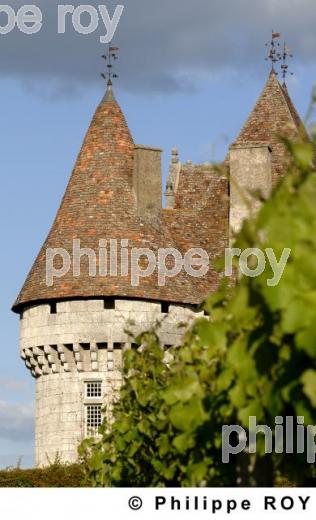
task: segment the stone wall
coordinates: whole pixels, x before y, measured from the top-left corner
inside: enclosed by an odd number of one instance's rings
[[[102,391],[103,399],[99,401],[103,405],[107,404],[107,398],[109,391],[113,392],[120,387],[120,377],[118,373],[112,373],[110,379],[106,372],[87,373],[65,372],[64,373],[52,374],[38,378],[36,385],[36,418],[35,441],[35,458],[37,466],[44,466],[55,460],[57,455],[62,462],[76,462],[78,458],[77,449],[80,443],[85,437],[86,430],[85,425],[85,406],[90,402],[85,397],[85,382],[96,380],[102,381]],[[93,400],[94,405],[97,400]]]
[[[102,404],[110,405],[113,394],[121,385],[121,369],[122,351],[135,347],[127,330],[135,334],[145,331],[157,322],[161,323],[158,331],[162,345],[166,348],[180,344],[185,329],[178,328],[179,323],[187,324],[200,314],[183,305],[173,305],[131,300],[80,300],[57,303],[56,308],[46,304],[34,306],[24,311],[21,321],[21,356],[37,381],[36,386],[36,437],[35,441],[36,461],[38,466],[46,465],[58,455],[64,461],[74,462],[77,457],[77,447],[85,434],[85,382],[96,380],[102,381]]]

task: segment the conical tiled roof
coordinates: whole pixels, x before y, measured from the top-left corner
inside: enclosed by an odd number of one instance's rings
[[[123,114],[110,87],[97,109],[87,133],[60,207],[50,232],[14,305],[13,310],[18,311],[25,305],[36,302],[75,298],[87,298],[117,296],[192,303],[197,299],[190,282],[181,275],[167,281],[166,287],[158,287],[157,272],[150,276],[141,279],[138,286],[132,287],[130,273],[121,276],[121,240],[128,241],[128,250],[130,254],[132,248],[149,248],[157,255],[158,248],[174,247],[171,237],[166,237],[158,218],[154,224],[137,216],[137,207],[133,187],[133,169],[134,143]],[[55,278],[52,286],[48,286],[46,275],[46,253],[48,249],[64,248],[72,257],[74,239],[80,239],[80,247],[93,249],[99,259],[100,240],[107,240],[108,251],[111,239],[117,240],[119,275],[99,276],[99,263],[97,267],[97,276],[90,276],[88,258],[81,259],[80,276],[74,276],[72,267],[63,277]],[[62,266],[61,258],[57,258],[55,264],[57,269]],[[142,269],[147,266],[143,261]]]
[[[158,216],[150,218],[139,216],[133,185],[134,159],[135,147],[123,114],[115,99],[110,85],[92,120],[54,223],[13,308],[17,312],[30,304],[64,299],[122,297],[171,302],[197,304],[210,292],[217,289],[221,276],[214,268],[214,261],[223,254],[228,242],[228,213],[229,207],[227,179],[204,167],[192,167],[182,168],[174,209],[162,210]],[[274,73],[271,73],[260,98],[237,139],[236,144],[250,144],[265,143],[272,147],[272,169],[274,182],[284,173],[287,153],[277,135],[283,135],[295,140],[307,135],[286,89],[280,85]],[[174,248],[184,256],[190,249],[201,246],[208,252],[212,269],[201,280],[182,271],[178,276],[167,278],[165,286],[159,287],[157,269],[151,275],[141,278],[138,285],[131,284],[130,260],[132,248],[148,248],[157,258],[159,249]],[[99,273],[100,261],[97,265],[97,274],[90,275],[88,258],[82,258],[80,276],[74,275],[72,267],[63,277],[54,279],[53,285],[48,285],[46,277],[46,253],[48,249],[62,248],[72,256],[74,239],[80,239],[80,248],[90,248],[100,258],[100,241],[117,240],[117,257],[118,273],[105,276]],[[120,270],[122,256],[121,247],[129,254],[129,269],[123,275]],[[141,269],[146,268],[146,261],[140,261]],[[55,262],[56,269],[63,264]]]
[[[307,138],[307,134],[303,124],[291,100],[286,87],[282,86],[279,82],[274,71],[272,71],[269,76],[268,80],[254,108],[234,144],[249,144],[266,143],[272,146],[272,171],[274,183],[284,172],[284,167],[287,157],[286,151],[279,139],[280,135],[295,140]]]

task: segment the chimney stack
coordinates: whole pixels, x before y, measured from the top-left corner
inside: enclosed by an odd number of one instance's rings
[[[272,183],[271,160],[271,154],[272,150],[270,146],[266,144],[250,144],[245,143],[230,146],[230,236],[232,237],[241,230],[243,221],[260,208],[260,202],[254,193],[259,192],[264,199],[268,198],[271,192]]]
[[[136,195],[138,212],[139,216],[154,215],[158,213],[162,207],[162,186],[161,163],[161,149],[139,145],[135,145],[134,156],[133,186]]]

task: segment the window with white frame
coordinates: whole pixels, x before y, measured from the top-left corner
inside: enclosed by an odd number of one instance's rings
[[[102,398],[102,385],[101,381],[92,381],[90,382],[86,382],[85,387],[86,385],[85,392],[85,397],[89,399],[94,398]]]
[[[86,408],[86,435],[89,436],[98,436],[99,432],[99,429],[102,423],[102,405],[100,404],[93,404],[91,405],[87,405]]]
[[[85,432],[86,436],[90,437],[94,437],[98,436],[100,427],[103,419],[102,414],[102,409],[103,405],[102,400],[103,397],[102,392],[102,381],[91,380],[89,381],[85,381],[85,391],[84,396],[85,400],[84,404],[85,412]]]

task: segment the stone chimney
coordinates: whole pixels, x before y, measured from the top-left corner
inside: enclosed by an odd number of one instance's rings
[[[264,143],[250,144],[236,144],[230,147],[230,233],[231,239],[241,229],[243,221],[257,211],[260,206],[260,198],[268,198],[271,192],[272,182],[271,154],[272,150],[270,146]]]
[[[138,215],[140,216],[153,215],[158,213],[162,207],[162,186],[161,163],[161,149],[139,145],[135,145],[134,156],[133,186],[136,195]]]

